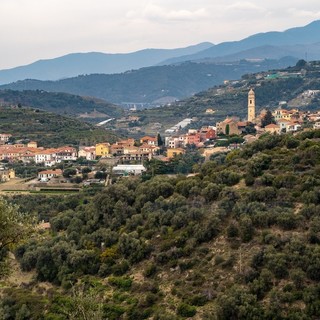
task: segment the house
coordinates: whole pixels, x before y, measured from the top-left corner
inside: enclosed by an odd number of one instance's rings
[[[280,126],[276,124],[270,124],[266,126],[265,127],[265,131],[269,133],[274,134],[274,133],[279,134],[280,132]]]
[[[38,146],[36,141],[30,141],[29,143],[28,141],[27,147],[30,148],[37,148]]]
[[[130,161],[134,161],[141,162],[147,160],[151,160],[152,158],[152,153],[147,152],[133,151],[128,153],[127,153],[120,156],[120,161],[128,162]]]
[[[291,123],[291,121],[284,119],[279,119],[278,121],[277,119],[277,124],[278,124],[280,128],[280,132],[286,132],[286,129],[287,125]]]
[[[78,153],[78,157],[82,157],[89,161],[97,159],[96,158],[96,147],[94,146],[90,146],[92,147],[82,147],[80,148]]]
[[[176,136],[166,137],[165,140],[165,145],[170,148],[177,148],[184,147],[185,141],[185,135],[179,135],[181,136]]]
[[[4,160],[5,159],[11,161],[17,161],[21,160],[25,162],[24,160],[27,154],[31,159],[30,160],[34,160],[34,150],[38,150],[36,149],[29,148],[23,147],[24,148],[19,148],[9,145],[5,145],[0,147],[0,160]]]
[[[157,153],[160,149],[160,148],[156,146],[143,144],[144,145],[139,146],[138,149],[139,152],[147,152],[153,154],[153,155]]]
[[[63,161],[73,161],[77,160],[77,151],[74,147],[64,146],[65,147],[60,147],[56,149],[56,162],[59,163]]]
[[[60,169],[56,169],[54,170],[48,170],[42,171],[38,173],[38,179],[43,180],[54,178],[61,176],[62,176],[62,170]]]
[[[186,134],[185,139],[185,145],[193,145],[198,146],[201,140],[201,137],[200,133],[194,132]]]
[[[12,137],[12,135],[10,134],[1,133],[0,136],[0,144],[4,144],[8,142],[10,137]]]
[[[122,140],[121,140],[115,143],[115,145],[126,147],[133,147],[135,143],[135,140],[132,138],[128,138],[130,139]]]
[[[158,146],[158,141],[157,137],[156,137],[145,136],[140,139],[140,143],[145,144],[156,146]]]
[[[277,109],[273,112],[273,114],[275,121],[277,121],[281,119],[291,120],[292,114],[288,110],[282,109],[281,107]]]
[[[214,127],[202,127],[200,130],[200,137],[201,141],[203,141],[212,140],[216,138],[216,128]]]
[[[286,127],[286,132],[296,132],[300,130],[301,130],[301,125],[298,123],[291,122],[287,124]]]
[[[54,166],[56,163],[56,149],[49,149],[45,150],[41,150],[36,152],[35,155],[35,163],[40,164],[38,163],[42,163],[45,165],[43,166],[49,167]]]
[[[119,155],[123,155],[124,153],[124,147],[123,145],[113,144],[111,146],[111,154],[116,155],[116,156]]]
[[[170,158],[170,159],[175,157],[176,156],[181,154],[185,154],[186,151],[184,149],[180,148],[168,148],[167,151],[167,157]]]
[[[95,145],[95,156],[106,157],[110,156],[112,153],[110,143],[99,143]]]

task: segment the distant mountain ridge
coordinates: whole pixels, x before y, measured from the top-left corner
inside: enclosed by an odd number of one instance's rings
[[[27,90],[44,90],[50,92],[65,92],[76,95],[96,97],[113,103],[120,104],[124,102],[157,104],[159,99],[163,100],[169,97],[171,101],[177,100],[191,96],[196,93],[207,89],[216,85],[222,84],[224,80],[231,79],[240,79],[243,74],[285,67],[289,65],[295,65],[298,59],[291,57],[287,57],[279,60],[265,60],[257,62],[251,62],[247,61],[222,63],[200,63],[188,62],[176,65],[171,65],[143,68],[120,74],[97,74],[87,75],[56,81],[25,80],[10,84],[0,86],[0,90],[8,89],[24,91]]]
[[[28,65],[4,70],[0,70],[0,84],[4,84],[26,79],[49,80],[57,80],[76,76],[86,74],[103,73],[108,74],[119,73],[134,69],[155,65],[166,59],[188,54],[192,54],[204,50],[214,45],[208,42],[204,42],[196,45],[175,49],[145,49],[131,53],[117,54],[110,54],[97,52],[81,53],[74,53],[52,59],[40,60]]]
[[[320,42],[320,20],[316,20],[305,26],[292,28],[282,32],[274,32],[276,31],[255,34],[239,41],[225,42],[218,44],[195,54],[183,56],[166,60],[161,63],[162,65],[182,62],[187,61],[195,61],[200,59],[221,57],[238,53],[239,52],[267,45],[278,46],[285,46],[302,45],[318,43]],[[261,58],[268,58],[262,55]],[[318,52],[318,57],[320,57],[320,52]]]

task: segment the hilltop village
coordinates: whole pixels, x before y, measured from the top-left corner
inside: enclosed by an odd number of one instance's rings
[[[152,159],[162,162],[167,165],[178,157],[182,157],[190,151],[196,152],[205,159],[209,159],[212,154],[225,153],[231,150],[241,148],[245,144],[253,142],[263,134],[270,134],[295,133],[302,130],[316,129],[320,128],[320,112],[300,111],[296,109],[288,110],[283,107],[284,103],[280,103],[279,107],[273,111],[262,109],[258,115],[256,111],[256,99],[254,90],[250,89],[248,93],[248,103],[247,119],[242,120],[236,117],[228,117],[215,125],[202,127],[198,129],[188,129],[193,119],[184,119],[174,126],[166,130],[164,135],[150,136],[145,136],[138,139],[130,138],[118,141],[114,143],[104,142],[89,146],[81,146],[77,148],[70,146],[63,146],[56,148],[39,147],[36,141],[30,141],[26,143],[13,143],[14,137],[10,134],[0,133],[0,160],[4,163],[0,175],[1,181],[8,181],[16,176],[14,168],[33,165],[40,168],[34,172],[40,182],[47,183],[53,178],[70,178],[65,182],[70,181],[87,184],[101,181],[96,177],[102,177],[103,184],[107,174],[111,173],[116,176],[141,174],[147,170],[147,165]],[[317,90],[309,90],[303,95],[312,96],[318,94]],[[83,167],[88,167],[86,174],[82,174]],[[215,113],[211,108],[207,112]],[[103,174],[98,170],[103,168]]]

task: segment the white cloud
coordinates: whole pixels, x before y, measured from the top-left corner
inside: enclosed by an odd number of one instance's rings
[[[141,10],[137,10],[129,11],[126,16],[130,19],[144,19],[152,21],[156,21],[164,23],[168,21],[192,21],[203,18],[209,17],[209,15],[205,8],[199,8],[195,10],[181,9],[175,9],[165,8],[157,5],[150,3],[145,7]]]
[[[273,30],[280,31],[297,26],[301,26],[320,18],[319,0],[269,0],[265,1],[257,0],[226,0],[222,1],[202,0],[119,0],[115,1],[97,0],[0,0],[0,37],[1,41],[0,60],[0,68],[11,67],[31,62],[38,59],[53,57],[72,52],[102,51],[107,52],[130,52],[148,47],[167,48],[180,47],[204,41],[210,41],[216,43],[233,40],[238,40],[255,33]]]
[[[242,1],[244,2],[237,2],[230,5],[226,6],[226,11],[241,11],[250,13],[253,12],[265,12],[267,11],[264,7],[260,6],[257,5],[252,2],[248,2]]]

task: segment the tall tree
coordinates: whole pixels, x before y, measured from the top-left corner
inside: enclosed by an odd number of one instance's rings
[[[264,127],[270,124],[275,123],[276,123],[273,114],[272,116],[272,112],[269,110],[267,110],[266,114],[264,116],[261,121],[261,126]]]

